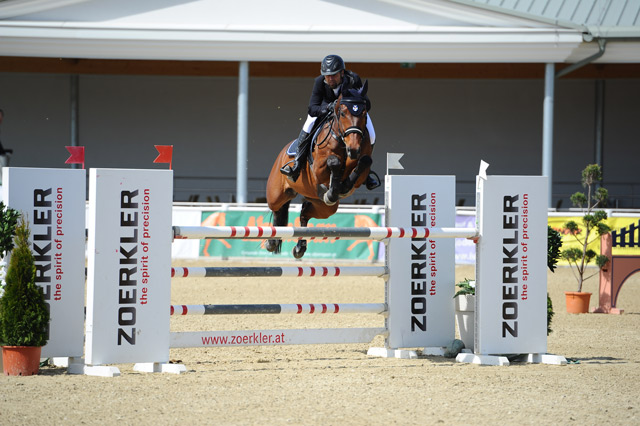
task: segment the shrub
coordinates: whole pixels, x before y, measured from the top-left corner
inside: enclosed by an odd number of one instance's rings
[[[9,267],[7,274],[5,291],[0,301],[0,340],[3,345],[16,346],[44,346],[48,339],[49,310],[42,291],[35,283],[35,264],[29,241],[29,226],[21,217],[16,228],[15,247],[12,251]]]

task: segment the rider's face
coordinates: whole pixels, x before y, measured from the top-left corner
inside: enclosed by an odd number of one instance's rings
[[[324,78],[326,83],[331,89],[335,89],[340,85],[342,81],[343,71],[340,71],[340,72],[333,75],[325,75]]]

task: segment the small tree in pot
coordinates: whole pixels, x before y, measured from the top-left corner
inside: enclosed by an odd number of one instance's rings
[[[0,202],[0,297],[2,296],[5,283],[6,269],[6,256],[14,248],[14,240],[15,230],[20,214],[19,212],[14,209],[8,207],[2,202]]]
[[[605,222],[608,216],[604,210],[595,210],[600,206],[604,207],[608,197],[608,191],[604,188],[595,188],[596,184],[602,180],[602,174],[601,167],[596,164],[590,164],[582,172],[582,185],[587,189],[587,193],[577,192],[571,196],[572,203],[583,210],[582,226],[574,221],[570,221],[564,224],[564,231],[573,236],[580,246],[569,248],[562,251],[562,256],[570,265],[578,283],[577,292],[566,292],[569,303],[569,297],[576,297],[575,293],[582,293],[583,284],[585,280],[597,274],[600,270],[609,260],[606,256],[597,254],[593,249],[588,248],[589,244],[612,230]],[[587,266],[593,259],[599,268],[597,272],[587,276]],[[588,298],[585,306],[588,308]]]
[[[35,284],[35,265],[29,242],[29,226],[22,217],[16,229],[15,246],[11,253],[9,268],[7,273],[5,290],[0,301],[0,340],[3,346],[3,361],[5,374],[12,375],[30,375],[38,372],[41,347],[45,345],[48,339],[49,310],[45,302],[42,289]]]

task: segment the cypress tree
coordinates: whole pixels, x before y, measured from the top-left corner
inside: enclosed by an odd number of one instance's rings
[[[5,291],[0,301],[0,315],[2,319],[0,323],[0,341],[3,345],[16,346],[44,346],[48,339],[49,310],[44,298],[42,290],[35,282],[35,264],[29,241],[30,232],[28,223],[21,217],[15,231],[15,247],[11,252],[11,256],[7,274]]]

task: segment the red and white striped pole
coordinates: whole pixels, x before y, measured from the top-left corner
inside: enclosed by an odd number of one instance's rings
[[[355,228],[339,227],[332,228],[328,227],[259,227],[213,226],[209,227],[195,226],[173,226],[173,235],[175,239],[292,239],[296,238],[315,239],[353,239],[374,240],[378,241],[390,238],[473,238],[477,236],[476,228],[411,228],[389,227],[359,227]]]
[[[171,267],[171,278],[214,277],[333,277],[356,276],[362,276],[383,277],[388,274],[388,269],[383,266],[349,267],[315,267],[312,266],[308,267]]]

